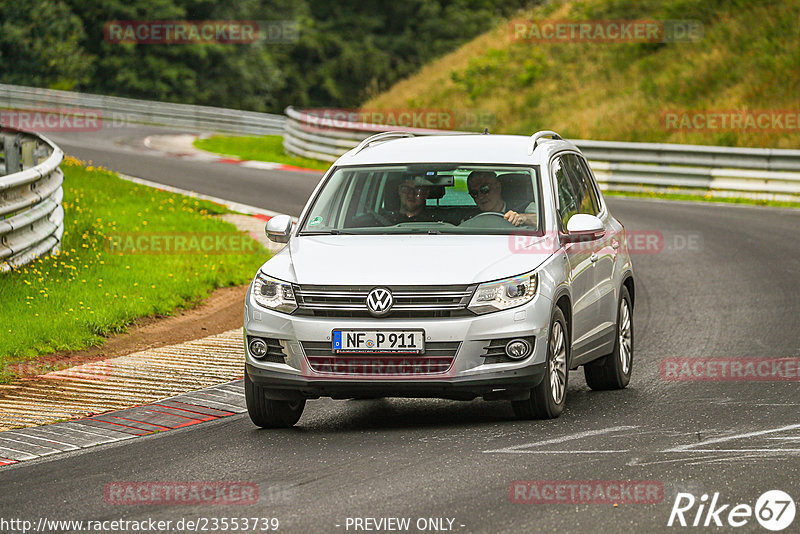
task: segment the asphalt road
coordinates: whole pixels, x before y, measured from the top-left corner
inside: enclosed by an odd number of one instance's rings
[[[118,127],[105,127],[99,131],[85,132],[53,132],[46,135],[58,144],[66,153],[128,175],[225,199],[298,216],[306,200],[321,177],[317,173],[258,170],[238,166],[169,157],[146,147],[143,141],[148,135],[161,135],[187,132],[180,130],[151,126],[130,125]]]
[[[507,403],[416,400],[310,401],[298,426],[290,430],[257,430],[245,415],[0,469],[0,517],[28,519],[128,520],[241,517],[278,517],[281,532],[365,532],[348,525],[348,518],[408,517],[413,527],[419,518],[449,518],[455,532],[665,532],[677,492],[719,494],[718,503],[732,505],[719,516],[723,522],[734,504],[754,504],[763,491],[779,489],[800,501],[800,396],[797,382],[689,382],[664,380],[658,369],[662,358],[758,357],[771,359],[800,356],[800,243],[800,211],[761,208],[609,198],[612,211],[630,230],[659,231],[664,235],[664,249],[636,255],[635,355],[633,378],[626,391],[590,392],[580,372],[571,373],[566,410],[559,420],[516,422]],[[68,151],[133,175],[296,215],[314,182],[313,178],[143,156],[140,150],[54,136]],[[104,502],[104,485],[117,481],[189,481],[193,480],[255,482],[260,488],[259,504],[249,506],[117,506]],[[509,485],[516,480],[597,481],[653,481],[663,486],[664,498],[655,504],[521,504],[509,502]],[[752,516],[739,532],[766,532]],[[698,512],[697,504],[684,515],[690,523]],[[800,532],[800,516],[785,532]]]

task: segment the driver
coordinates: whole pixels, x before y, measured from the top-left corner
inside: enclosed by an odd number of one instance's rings
[[[399,211],[388,214],[393,224],[408,222],[430,222],[435,219],[426,206],[426,202],[430,193],[430,187],[423,185],[416,185],[414,179],[408,179],[401,182],[398,186],[398,193],[400,201],[400,207]]]
[[[528,225],[535,226],[538,222],[538,217],[535,212],[527,213],[535,210],[535,204],[531,203],[524,207],[514,206],[509,206],[503,198],[502,193],[502,186],[495,172],[491,171],[476,170],[470,173],[467,180],[468,192],[481,212],[494,212],[502,214],[505,219],[515,226]]]

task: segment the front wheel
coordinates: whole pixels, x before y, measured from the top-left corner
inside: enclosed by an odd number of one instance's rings
[[[290,428],[300,419],[305,406],[305,399],[294,401],[284,401],[265,398],[264,390],[250,380],[249,376],[245,371],[245,396],[248,413],[252,422],[256,425],[263,428]]]
[[[629,293],[626,287],[622,285],[618,309],[617,334],[615,341],[614,351],[610,354],[584,366],[584,374],[587,383],[592,390],[604,390],[623,389],[628,385],[631,375],[633,359],[633,324],[632,307]]]
[[[560,309],[556,308],[552,317],[549,332],[545,375],[540,384],[533,388],[529,399],[517,401],[512,401],[512,406],[517,417],[521,419],[552,419],[560,416],[564,408],[568,378],[568,364],[570,348],[568,331],[563,313]]]

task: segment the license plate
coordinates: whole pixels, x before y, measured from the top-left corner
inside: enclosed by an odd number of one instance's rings
[[[333,330],[332,349],[334,353],[356,353],[360,352],[379,353],[407,353],[420,354],[424,353],[424,341],[425,335],[423,330]]]

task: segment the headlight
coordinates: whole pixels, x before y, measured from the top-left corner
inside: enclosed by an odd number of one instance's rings
[[[259,272],[254,279],[252,292],[255,300],[258,304],[266,308],[286,313],[291,313],[298,308],[291,284],[274,279]]]
[[[536,273],[528,274],[493,282],[481,284],[477,289],[467,309],[477,314],[482,314],[516,307],[524,304],[532,300],[536,293],[538,282],[538,277]]]

